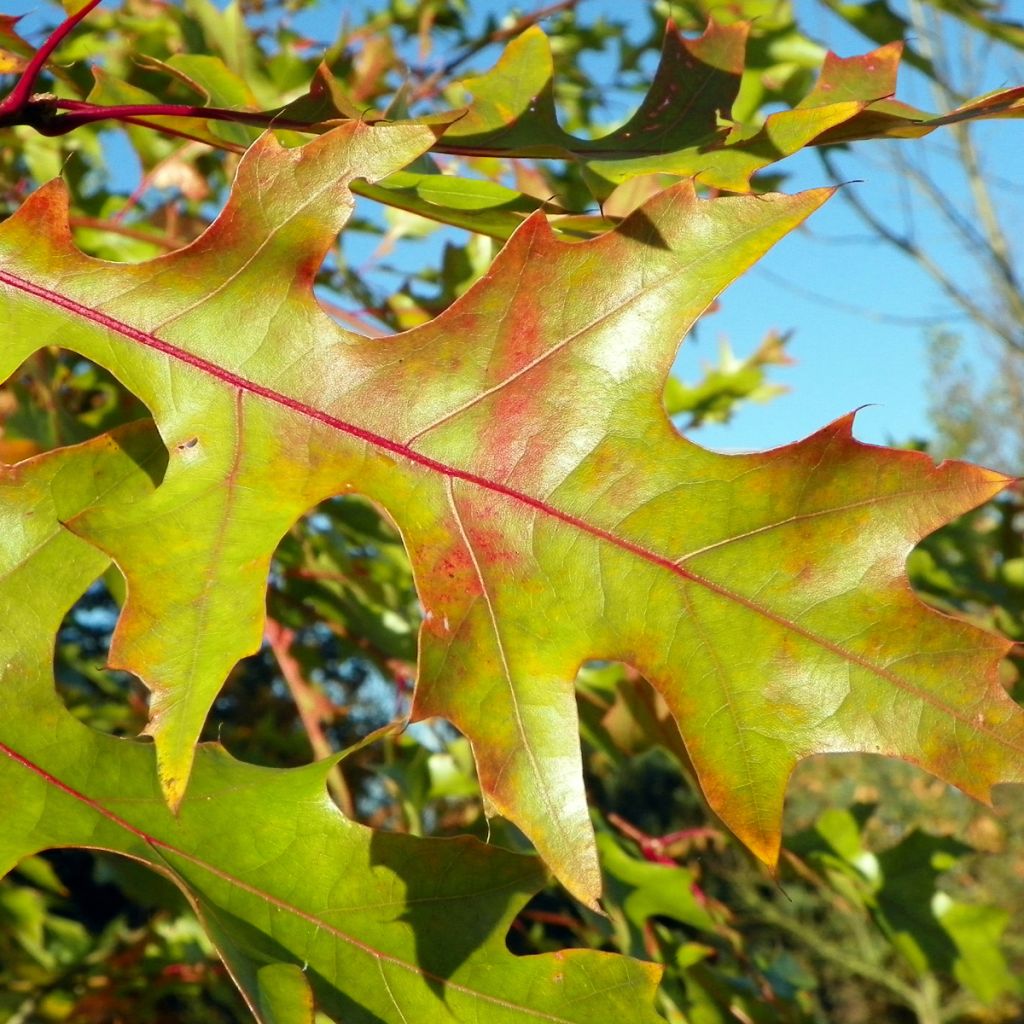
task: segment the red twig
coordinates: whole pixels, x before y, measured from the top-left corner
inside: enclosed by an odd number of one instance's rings
[[[315,756],[320,759],[331,756],[334,752],[322,728],[324,711],[333,711],[330,703],[307,682],[302,673],[301,668],[291,652],[294,632],[268,616],[265,628],[265,635],[291,694]],[[338,805],[346,816],[354,820],[355,814],[354,801],[339,765],[335,763],[327,773],[327,784]]]
[[[317,300],[324,309],[343,324],[369,337],[383,337],[386,332],[379,327],[366,321],[356,313],[323,299],[318,296]]]
[[[582,922],[572,917],[567,914],[540,910],[525,910],[522,914],[522,918],[542,924],[563,928],[574,933],[580,933]]]
[[[651,836],[637,828],[619,815],[613,812],[608,814],[608,821],[626,836],[635,842],[646,860],[664,865],[677,866],[675,859],[667,854],[667,849],[676,844],[688,844],[696,840],[708,839],[715,840],[721,835],[716,829],[704,826],[677,831],[660,837]]]
[[[253,125],[260,128],[279,127],[309,132],[312,127],[305,123],[279,119],[272,113],[228,110],[224,108],[174,104],[139,104],[104,106],[81,100],[63,99],[34,93],[37,80],[47,61],[54,51],[67,36],[102,0],[87,0],[83,7],[60,24],[31,58],[10,93],[0,103],[0,127],[16,124],[28,124],[44,135],[55,136],[67,133],[85,124],[112,119],[135,123],[135,119],[148,116],[192,117]]]
[[[105,106],[83,101],[67,99],[54,99],[49,104],[55,109],[68,112],[54,117],[49,125],[44,126],[47,134],[64,134],[85,124],[111,119],[121,120],[155,116],[197,118],[244,124],[260,128],[271,127],[309,132],[315,130],[310,123],[279,118],[273,112],[241,111],[218,107],[181,104],[129,104]]]
[[[73,28],[79,24],[102,0],[88,0],[81,9],[71,15],[55,29],[30,60],[10,93],[0,104],[0,126],[14,122],[8,119],[21,115],[29,106],[37,79],[49,57]]]

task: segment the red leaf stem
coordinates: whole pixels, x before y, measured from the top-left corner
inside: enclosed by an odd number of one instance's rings
[[[159,116],[197,118],[245,124],[260,128],[278,128],[310,132],[312,127],[309,123],[278,118],[274,113],[232,110],[225,108],[178,104],[128,104],[107,106],[71,99],[58,99],[50,102],[53,108],[69,112],[56,117],[45,128],[45,133],[57,135],[69,132],[82,125],[108,119],[121,120],[133,118]]]

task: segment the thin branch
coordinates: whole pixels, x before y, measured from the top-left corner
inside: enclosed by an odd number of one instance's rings
[[[996,319],[964,289],[923,249],[914,241],[894,231],[870,210],[854,193],[852,189],[842,189],[839,194],[842,200],[852,207],[858,216],[885,240],[911,258],[935,281],[943,292],[964,311],[1013,349],[1024,350],[1024,340],[1018,338]],[[830,174],[837,180],[842,180],[827,150],[819,150],[819,157]]]
[[[68,17],[56,28],[32,57],[8,96],[0,104],[0,127],[17,122],[15,119],[25,111],[31,101],[37,80],[51,54],[70,32],[99,4],[102,0],[88,0],[81,9]]]
[[[53,109],[68,112],[55,115],[45,124],[35,126],[44,134],[61,135],[87,124],[110,119],[122,120],[153,116],[195,118],[243,124],[263,129],[274,128],[311,132],[315,130],[310,123],[281,118],[272,112],[244,111],[218,107],[181,104],[128,104],[105,106],[83,101],[64,99],[54,99],[45,101]]]
[[[653,862],[670,866],[677,866],[676,859],[666,852],[668,848],[678,844],[690,845],[703,840],[720,841],[723,833],[712,827],[700,826],[677,831],[658,837],[647,834],[619,815],[613,812],[609,812],[606,820],[624,835],[636,843],[645,859]]]
[[[952,127],[953,133],[961,154],[978,217],[983,228],[989,254],[989,260],[993,265],[999,292],[1013,320],[1024,330],[1024,298],[1014,264],[1012,249],[996,213],[996,208],[982,173],[977,152],[970,138],[970,131],[964,123]]]
[[[300,666],[290,651],[295,633],[275,620],[268,617],[265,630],[265,635],[294,701],[314,754],[319,759],[330,757],[335,753],[323,730],[320,706],[323,702],[303,676]],[[351,793],[339,764],[334,764],[327,773],[328,788],[342,812],[351,819],[355,820],[355,808]]]
[[[375,338],[383,337],[387,332],[363,319],[357,314],[329,301],[317,296],[317,301],[331,316],[339,321],[344,325],[368,337]]]
[[[128,197],[123,206],[112,215],[111,220],[115,222],[121,222],[131,210],[135,208],[153,185],[153,180],[159,175],[171,164],[177,161],[182,161],[192,156],[212,151],[213,147],[206,143],[195,140],[190,140],[185,144],[157,162],[146,172],[142,176],[138,184]]]
[[[901,177],[912,181],[925,196],[954,232],[961,236],[968,245],[976,249],[987,248],[987,242],[983,235],[950,199],[948,191],[939,187],[935,180],[906,158],[905,153],[892,153],[892,158],[899,170]]]
[[[946,314],[926,316],[915,316],[886,313],[853,303],[848,303],[805,287],[762,266],[758,266],[753,269],[754,273],[780,286],[790,293],[797,295],[833,310],[839,310],[866,319],[881,323],[887,323],[899,326],[922,327],[930,327],[949,322],[951,317]],[[968,314],[958,314],[963,317]]]
[[[834,943],[825,938],[819,929],[807,927],[788,914],[781,914],[773,907],[758,899],[756,908],[751,908],[754,915],[761,921],[787,933],[819,959],[834,965],[847,974],[852,973],[870,981],[897,998],[908,1007],[915,1007],[920,998],[917,990],[897,979],[892,971],[872,963],[854,954],[847,946]]]
[[[1010,321],[1003,331],[994,332],[1018,352],[1024,349],[1024,297],[1014,262],[1013,249],[1000,221],[967,123],[960,122],[949,124],[957,154],[970,190],[976,216],[981,229],[964,236],[976,238],[974,249],[990,268],[989,274]],[[932,41],[943,39],[939,17],[934,11],[931,25],[926,23],[927,13],[918,2],[911,5],[911,17],[921,33],[934,67],[941,73],[933,79],[931,87],[937,105],[948,107],[950,99],[956,95],[950,84],[953,74],[949,49],[945,47],[940,51]],[[973,51],[962,50],[964,64],[973,67]],[[969,47],[969,35],[963,46]]]

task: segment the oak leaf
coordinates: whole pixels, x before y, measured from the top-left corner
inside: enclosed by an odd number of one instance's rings
[[[236,761],[214,743],[197,751],[189,798],[176,815],[166,806],[157,783],[152,744],[104,735],[73,718],[53,687],[53,637],[67,608],[108,564],[107,558],[61,525],[99,503],[144,501],[163,474],[168,455],[150,422],[140,421],[91,441],[0,469],[0,789],[4,818],[0,836],[0,876],[30,854],[54,847],[78,846],[109,851],[139,860],[168,877],[186,894],[259,1022],[313,1021],[313,1005],[345,1024],[366,1024],[484,1020],[498,1024],[658,1023],[652,1000],[661,968],[619,956],[580,949],[527,958],[511,955],[504,942],[513,918],[546,878],[538,858],[511,853],[466,837],[445,841],[373,832],[344,818],[327,797],[325,778],[333,759],[295,770],[262,769]]]
[[[266,576],[276,542],[301,513],[329,495],[356,490],[384,507],[403,533],[424,611],[413,717],[445,715],[470,738],[488,806],[519,824],[558,877],[581,899],[594,906],[600,881],[582,777],[572,679],[588,658],[627,661],[651,681],[670,708],[710,805],[762,861],[776,862],[784,787],[797,760],[819,752],[864,750],[901,756],[984,799],[995,782],[1022,778],[1024,716],[1000,688],[994,669],[1005,643],[924,608],[905,583],[904,560],[918,538],[999,491],[1008,481],[993,472],[856,443],[848,416],[800,443],[760,455],[708,453],[677,435],[660,405],[662,387],[681,337],[721,290],[828,198],[829,191],[699,201],[686,181],[652,198],[613,232],[578,245],[557,241],[541,215],[526,220],[482,279],[435,321],[393,338],[369,341],[338,328],[311,295],[312,277],[351,207],[349,179],[394,172],[432,144],[431,128],[349,123],[294,151],[266,137],[245,155],[227,208],[203,236],[184,250],[132,267],[87,259],[70,242],[63,185],[41,188],[0,230],[0,284],[5,293],[0,372],[9,373],[40,345],[60,343],[106,366],[151,409],[170,456],[161,486],[137,501],[96,505],[67,521],[68,528],[109,554],[127,579],[128,595],[112,644],[110,663],[137,673],[153,691],[151,723],[164,791],[173,807],[182,802],[203,718],[231,666],[261,643]]]

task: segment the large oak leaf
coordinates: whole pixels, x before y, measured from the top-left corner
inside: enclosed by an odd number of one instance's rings
[[[90,260],[71,245],[62,185],[40,189],[0,231],[0,283],[5,295],[0,371],[9,372],[39,345],[60,343],[105,364],[150,406],[171,457],[165,480],[143,501],[93,508],[68,524],[115,559],[129,585],[110,660],[139,674],[153,690],[152,721],[164,788],[174,805],[182,798],[201,721],[231,664],[260,644],[266,574],[275,543],[300,513],[328,495],[357,489],[388,509],[408,546],[424,613],[414,714],[448,716],[471,740],[489,805],[518,824],[573,893],[593,904],[600,884],[582,780],[572,681],[587,658],[626,660],[652,681],[672,710],[711,806],[760,858],[775,862],[785,782],[798,759],[821,751],[868,750],[903,756],[982,798],[996,781],[1021,778],[1022,717],[994,676],[1003,642],[923,608],[907,587],[902,565],[914,541],[1006,484],[997,473],[858,444],[844,419],[799,444],[764,454],[725,456],[704,451],[676,435],[658,400],[680,338],[720,291],[827,198],[828,191],[699,201],[687,182],[654,197],[612,233],[578,245],[556,241],[542,216],[527,220],[479,283],[434,322],[397,337],[369,342],[335,326],[310,296],[312,275],[350,209],[349,178],[394,171],[433,141],[427,128],[348,124],[298,150],[284,151],[268,136],[246,154],[228,207],[204,236],[186,249],[132,268]]]

